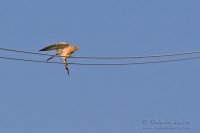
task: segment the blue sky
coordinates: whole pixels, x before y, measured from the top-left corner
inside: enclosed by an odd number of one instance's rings
[[[186,132],[195,133],[200,130],[199,123],[199,99],[200,88],[199,81],[199,60],[195,60],[178,62],[157,64],[125,66],[76,66],[70,65],[71,77],[67,76],[63,66],[59,65],[35,63],[12,61],[0,59],[1,68],[0,85],[0,132],[5,133],[53,133],[57,132],[62,133],[136,133],[146,132],[145,127],[153,127],[176,126],[174,125],[160,124],[152,124],[151,121],[172,121],[189,122],[189,124],[176,125],[180,127],[191,127],[186,130],[156,129],[147,129],[147,132],[152,133],[158,130],[161,132],[173,132],[178,133]],[[116,56],[147,55],[200,50],[200,27],[199,8],[200,2],[196,0],[167,0],[163,1],[159,0],[101,0],[97,1],[91,0],[36,0],[32,1],[20,0],[16,1],[6,0],[1,0],[0,9],[0,29],[1,42],[0,47],[36,52],[40,49],[51,44],[62,41],[66,41],[79,46],[79,50],[73,56]],[[45,61],[48,57],[43,56],[29,55],[0,51],[0,56],[5,56],[29,59],[43,60]],[[93,60],[69,59],[69,62],[86,62],[99,63],[100,61]],[[102,62],[112,63],[114,61],[101,61]],[[130,61],[144,61],[139,59]],[[57,58],[52,61],[61,61]],[[147,123],[143,124],[146,119]]]

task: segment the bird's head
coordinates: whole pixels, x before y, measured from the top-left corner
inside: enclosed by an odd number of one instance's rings
[[[78,46],[75,46],[75,50],[78,50]]]

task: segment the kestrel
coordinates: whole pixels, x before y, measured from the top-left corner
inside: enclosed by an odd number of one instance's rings
[[[65,64],[65,68],[67,72],[68,76],[69,74],[69,69],[68,64],[66,60],[68,59],[66,58],[70,58],[71,54],[75,52],[77,49],[78,51],[78,46],[72,45],[70,45],[66,42],[59,42],[61,43],[54,44],[46,47],[38,51],[43,51],[56,50],[56,54],[46,60],[48,61],[58,55],[62,56],[61,57],[61,58]]]

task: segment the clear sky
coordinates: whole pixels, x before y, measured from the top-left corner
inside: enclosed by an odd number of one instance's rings
[[[159,130],[158,132],[189,133],[196,133],[200,131],[199,123],[200,119],[199,112],[200,91],[199,76],[200,60],[196,60],[168,63],[143,65],[123,66],[80,66],[70,65],[71,77],[67,76],[63,65],[22,62],[18,61],[13,61],[0,59],[0,133],[117,133],[139,133],[146,132],[153,133]],[[0,5],[0,47],[36,52],[40,49],[44,47],[57,42],[65,41],[79,46],[79,50],[73,56],[137,56],[200,50],[200,19],[199,15],[200,11],[200,1],[196,0],[79,0],[34,0],[30,1],[24,0],[1,0]],[[4,56],[29,59],[45,60],[49,57],[43,56],[30,55],[0,51],[0,56]],[[75,59],[69,59],[69,62],[116,63],[112,60],[106,61]],[[189,127],[191,129],[144,129],[148,128],[174,127],[181,128],[185,128]],[[134,60],[126,60],[122,62],[134,62],[145,61],[140,59]],[[177,121],[183,122],[178,125],[168,123]],[[61,61],[58,57],[52,61]]]

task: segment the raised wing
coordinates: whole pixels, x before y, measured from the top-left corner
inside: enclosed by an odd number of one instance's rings
[[[54,50],[63,49],[69,46],[69,44],[65,42],[59,42],[61,43],[54,44],[46,47],[38,51],[45,51]]]

